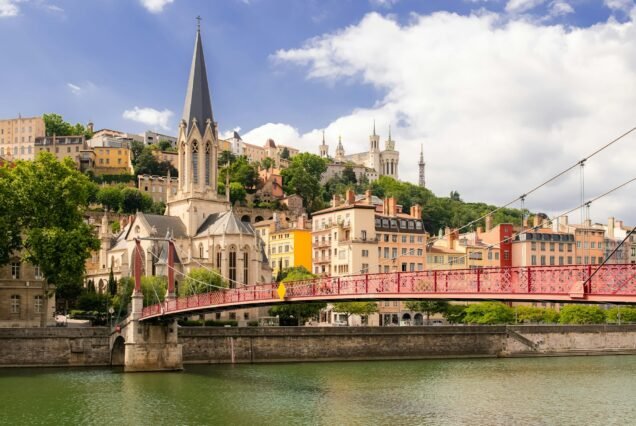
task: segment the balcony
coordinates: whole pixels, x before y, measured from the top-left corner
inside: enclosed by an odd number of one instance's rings
[[[316,242],[315,240],[313,243],[313,247],[327,247],[331,246],[331,238],[324,240],[322,240],[322,239]]]
[[[313,259],[313,263],[315,264],[326,263],[330,263],[331,261],[331,256],[318,256]]]

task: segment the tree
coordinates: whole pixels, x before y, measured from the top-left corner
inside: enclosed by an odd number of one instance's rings
[[[167,176],[169,171],[172,177],[178,176],[178,170],[168,161],[159,161],[153,154],[151,148],[146,146],[142,150],[135,158],[134,166],[136,175],[145,174],[163,176]]]
[[[283,324],[296,325],[300,325],[308,319],[317,316],[322,309],[326,308],[326,303],[298,303],[296,304],[289,304],[277,305],[269,309],[269,314],[273,316],[278,316]],[[315,278],[315,275],[308,271],[305,267],[300,266],[285,269],[282,274],[279,274],[281,282],[293,284],[293,282]]]
[[[259,178],[256,164],[250,164],[245,156],[239,156],[234,161],[229,164],[229,169],[227,165],[219,171],[219,182],[225,182],[228,171],[229,170],[229,177],[230,183],[240,183],[245,189],[252,190],[257,186]]]
[[[153,201],[151,197],[147,194],[142,192],[135,188],[126,187],[121,190],[121,198],[120,211],[124,213],[134,213],[138,211],[147,211],[152,207]]]
[[[302,153],[295,156],[291,159],[289,167],[281,172],[283,180],[283,189],[288,194],[297,194],[302,196],[304,205],[307,210],[311,212],[322,206],[321,194],[322,188],[320,184],[320,178],[327,168],[326,161],[318,156],[310,153]]]
[[[281,150],[280,158],[283,159],[289,159],[290,155],[290,153],[287,147],[284,147],[282,151]]]
[[[405,303],[406,309],[414,312],[418,312],[425,313],[426,317],[426,321],[427,325],[430,325],[430,316],[439,313],[444,313],[448,310],[449,304],[448,302],[440,300],[426,300],[422,301],[409,301]]]
[[[616,306],[605,311],[606,319],[607,323],[615,324],[618,323],[636,323],[636,307],[632,306]]]
[[[109,274],[108,284],[107,287],[108,289],[108,293],[112,296],[114,296],[117,292],[117,281],[114,277],[113,270],[112,266],[111,266]]]
[[[458,324],[463,323],[466,315],[466,310],[467,306],[465,305],[449,304],[446,311],[443,314],[444,317],[449,324]]]
[[[351,165],[346,165],[342,172],[342,180],[344,184],[349,185],[356,185],[357,183],[357,179],[355,173]]]
[[[577,305],[571,304],[573,305],[566,305],[561,308],[559,322],[562,324],[598,324],[605,323],[606,318],[604,312],[600,307],[596,306]]]
[[[61,136],[84,135],[86,139],[90,139],[92,137],[92,133],[82,125],[78,123],[73,125],[63,120],[63,117],[58,114],[53,113],[49,114],[43,114],[43,118],[45,125],[45,130],[46,136]]]
[[[247,193],[244,187],[241,183],[237,182],[231,182],[230,187],[230,202],[233,204],[237,203],[244,204],[246,200]]]
[[[141,279],[141,288],[144,302],[144,306],[153,305],[164,301],[167,289],[167,281],[166,277],[156,276],[143,276]]]
[[[162,151],[176,151],[173,147],[170,141],[163,139],[165,140],[160,140],[157,144],[157,148]]]
[[[95,293],[96,291],[95,285],[93,280],[92,279],[87,281],[86,291],[90,293]]]
[[[119,211],[121,207],[123,199],[122,191],[121,187],[115,186],[104,186],[99,189],[96,196],[98,202],[101,203],[104,208],[115,212]]]
[[[515,307],[515,312],[516,322],[521,323],[557,323],[559,320],[559,313],[553,309],[528,306],[522,306],[524,305]]]
[[[185,280],[181,282],[178,291],[180,296],[185,296],[193,294],[207,293],[221,290],[221,288],[227,288],[228,284],[219,274],[204,268],[194,268],[186,275]]]
[[[481,303],[471,304],[466,308],[464,322],[468,324],[501,324],[512,323],[514,319],[514,313],[512,309],[500,302],[483,302]]]
[[[17,199],[11,187],[12,177],[11,171],[8,166],[0,167],[0,206],[3,206],[0,210],[0,235],[3,235],[0,239],[0,266],[8,263],[13,252],[19,250],[21,246],[21,228],[15,225],[20,221],[20,211],[17,203]]]
[[[52,154],[43,151],[33,162],[17,162],[14,168],[2,171],[0,194],[8,190],[12,195],[10,211],[3,206],[0,216],[14,218],[15,232],[19,232],[19,249],[24,249],[24,260],[39,266],[48,283],[57,286],[58,296],[76,297],[81,292],[86,259],[91,256],[91,252],[99,249],[100,245],[91,226],[84,222],[83,214],[88,205],[90,181],[87,177],[76,170],[73,160],[68,157],[59,163]]]
[[[347,324],[349,323],[349,319],[351,315],[367,316],[378,311],[378,306],[376,302],[340,302],[333,304],[333,311],[341,313],[345,313],[347,317]]]
[[[237,157],[230,151],[226,150],[223,150],[219,155],[218,160],[218,164],[221,166],[226,165],[229,163],[231,163],[235,162]]]
[[[274,160],[268,156],[261,161],[261,167],[264,169],[268,170],[274,166]]]
[[[138,159],[144,150],[145,146],[143,142],[132,140],[130,146],[132,157],[131,161],[133,165],[136,165]]]

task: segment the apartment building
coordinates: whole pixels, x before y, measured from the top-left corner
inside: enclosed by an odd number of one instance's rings
[[[72,158],[79,168],[82,156],[80,151],[85,150],[87,146],[83,135],[76,135],[72,136],[56,136],[36,137],[34,145],[36,155],[44,151],[51,153],[60,161],[67,157]]]
[[[19,116],[18,118],[0,120],[0,156],[12,161],[19,160],[33,160],[36,154],[34,145],[36,138],[45,137],[45,125],[42,117],[23,117]]]
[[[169,191],[173,196],[177,194],[178,178],[170,178],[162,176],[147,175],[138,175],[138,189],[143,192],[151,196],[154,202],[161,202],[166,203]]]

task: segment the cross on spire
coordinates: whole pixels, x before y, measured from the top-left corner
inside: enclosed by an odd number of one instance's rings
[[[200,31],[200,24],[202,19],[200,15],[199,15],[195,18],[197,21],[197,31]]]

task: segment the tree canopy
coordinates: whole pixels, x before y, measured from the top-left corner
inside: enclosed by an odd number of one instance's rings
[[[219,287],[226,288],[228,287],[228,283],[218,274],[204,268],[194,268],[187,274],[185,278],[180,284],[178,290],[179,296],[185,296],[193,294],[207,293],[220,290]]]
[[[322,188],[320,184],[320,178],[327,168],[327,164],[325,160],[316,155],[308,153],[301,153],[291,158],[289,167],[281,172],[283,180],[283,189],[288,194],[298,194],[302,196],[304,205],[307,210],[311,212],[320,209],[323,205],[321,197]]]
[[[79,123],[72,125],[64,120],[62,116],[54,113],[43,114],[43,118],[45,126],[45,130],[46,136],[65,136],[84,135],[86,139],[90,139],[92,136],[92,132],[83,125]]]
[[[39,154],[35,161],[18,161],[13,168],[3,168],[0,172],[0,199],[3,207],[0,213],[0,228],[6,229],[8,238],[0,238],[0,263],[7,263],[11,252],[24,249],[24,260],[39,266],[42,273],[49,283],[57,286],[58,292],[67,295],[75,294],[81,285],[85,269],[85,260],[91,255],[91,251],[99,249],[99,241],[95,236],[92,227],[83,221],[83,213],[88,206],[92,185],[88,178],[76,170],[72,159],[67,158],[60,162],[50,153],[44,152]],[[73,286],[75,290],[64,288]]]

